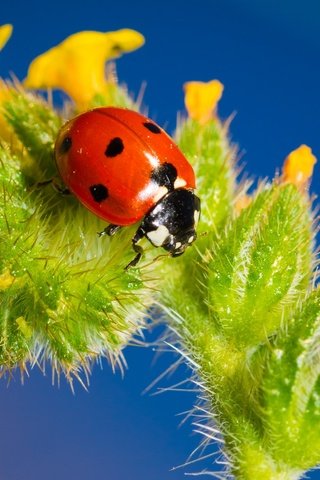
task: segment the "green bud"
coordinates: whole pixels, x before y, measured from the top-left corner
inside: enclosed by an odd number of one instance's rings
[[[311,226],[312,220],[306,198],[292,185],[274,185],[263,190],[247,209],[243,210],[239,217],[234,220],[219,239],[212,247],[211,254],[212,258],[208,263],[208,283],[209,305],[216,323],[226,337],[231,338],[239,345],[254,345],[263,342],[279,328],[286,313],[294,308],[298,300],[303,298],[310,281],[313,263],[312,248],[313,235]]]
[[[190,119],[180,125],[177,133],[178,143],[181,149],[194,167],[196,172],[197,184],[197,194],[201,199],[201,220],[198,229],[199,233],[204,232],[208,232],[208,229],[217,228],[226,220],[227,216],[231,213],[235,188],[235,174],[232,168],[235,154],[234,149],[231,148],[226,139],[227,129],[216,119],[209,122],[203,125],[196,121]]]
[[[17,136],[26,149],[30,156],[21,166],[27,176],[32,178],[33,184],[37,181],[42,181],[45,176],[47,180],[56,174],[56,168],[53,159],[53,147],[58,130],[62,123],[61,119],[48,104],[33,95],[17,91],[11,90],[11,97],[4,105],[6,119],[14,129]]]
[[[269,362],[263,383],[263,404],[266,438],[268,446],[274,457],[287,464],[304,470],[312,467],[320,462],[320,293],[317,289],[306,301],[277,339],[272,349]]]

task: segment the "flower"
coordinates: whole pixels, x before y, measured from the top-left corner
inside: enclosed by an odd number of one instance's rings
[[[218,80],[212,80],[208,82],[191,81],[184,84],[185,98],[185,104],[189,117],[202,123],[205,123],[212,118],[214,110],[216,109],[218,101],[221,99],[224,87],[222,83]]]
[[[311,177],[313,173],[313,167],[317,161],[316,157],[312,153],[311,148],[303,144],[291,152],[286,158],[284,162],[282,180],[286,182],[292,183],[299,187],[305,187],[308,181]]]
[[[107,32],[85,31],[74,34],[68,37],[61,43],[34,59],[29,68],[24,84],[28,88],[40,89],[45,88],[58,88],[63,90],[73,98],[79,108],[85,108],[96,95],[105,93],[108,87],[108,83],[105,77],[105,62],[118,57],[123,53],[129,52],[138,48],[144,44],[144,37],[139,33],[130,29],[122,29],[114,32]]]
[[[0,26],[0,49],[1,51],[11,36],[13,28],[11,24],[7,24]]]

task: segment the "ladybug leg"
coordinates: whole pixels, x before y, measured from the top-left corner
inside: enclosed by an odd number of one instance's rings
[[[125,267],[125,270],[129,270],[128,269],[136,266],[140,260],[142,256],[143,252],[143,248],[136,244],[145,236],[145,232],[140,226],[132,239],[132,247],[134,251],[136,254],[132,261]]]
[[[70,190],[69,189],[65,187],[60,185],[53,179],[52,183],[53,187],[56,191],[62,195],[70,195],[72,194]]]
[[[53,183],[53,179],[51,178],[52,179],[41,182],[37,182],[35,185],[35,188],[40,188],[48,185]]]
[[[127,270],[131,268],[136,266],[142,257],[143,251],[142,247],[133,244],[133,249],[136,253],[136,256],[132,259],[134,260],[130,261],[128,265],[126,265],[125,270]]]
[[[99,237],[104,236],[106,235],[111,236],[115,235],[122,227],[118,225],[113,224],[109,224],[103,231],[97,233]]]
[[[51,178],[51,179],[41,182],[37,182],[35,186],[35,188],[41,188],[50,184],[51,184],[56,191],[63,195],[67,195],[71,194],[71,191],[67,188],[63,186],[61,186],[55,178]]]

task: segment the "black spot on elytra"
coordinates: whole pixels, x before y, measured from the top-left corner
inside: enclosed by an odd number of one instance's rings
[[[165,162],[153,171],[151,175],[151,180],[155,181],[159,186],[163,186],[167,188],[169,190],[173,190],[174,188],[174,183],[177,177],[177,171],[175,167],[170,163]]]
[[[114,137],[109,143],[106,149],[105,154],[108,157],[114,157],[120,154],[121,154],[124,149],[124,147],[122,139],[119,137]]]
[[[143,125],[146,128],[151,132],[155,134],[159,134],[161,133],[161,129],[155,124],[151,122],[144,122]]]
[[[71,137],[68,137],[68,136],[64,138],[60,145],[59,150],[60,154],[66,154],[70,149],[72,145],[72,141]]]
[[[95,202],[100,203],[108,198],[108,190],[106,186],[102,184],[98,184],[94,185],[91,185],[89,189],[92,196]]]

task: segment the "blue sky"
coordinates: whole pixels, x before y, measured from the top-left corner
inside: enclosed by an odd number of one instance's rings
[[[232,141],[238,144],[242,162],[250,173],[258,177],[272,176],[288,152],[302,143],[310,145],[320,160],[319,111],[320,55],[320,5],[318,1],[260,0],[199,0],[191,2],[181,0],[104,2],[93,0],[89,2],[57,1],[47,4],[34,0],[23,2],[12,0],[1,6],[0,23],[13,22],[15,29],[12,38],[0,55],[0,76],[7,76],[11,70],[22,80],[33,57],[77,31],[87,29],[107,31],[125,27],[135,28],[146,36],[146,45],[141,49],[118,60],[118,76],[136,96],[143,81],[147,83],[144,102],[153,118],[170,131],[174,131],[177,112],[183,110],[182,84],[188,80],[220,79],[226,87],[219,109],[223,119],[236,112],[230,131]],[[119,373],[113,375],[106,362],[94,368],[88,393],[78,385],[74,396],[63,380],[60,387],[52,387],[49,366],[46,377],[34,370],[21,386],[18,373],[8,386],[1,382],[0,419],[3,431],[0,440],[0,479],[9,480],[71,480],[103,479],[114,480],[176,480],[185,478],[184,472],[211,468],[210,459],[183,470],[168,471],[183,462],[200,441],[188,424],[178,427],[181,418],[178,414],[191,408],[195,399],[195,393],[171,392],[154,396],[140,394],[145,387],[176,358],[170,353],[164,354],[155,362],[153,350],[133,347],[125,351],[129,367],[123,380]],[[161,385],[169,385],[190,374],[185,368],[172,379],[163,381]],[[319,165],[313,183],[313,191],[319,193]],[[310,478],[320,478],[314,473]]]

